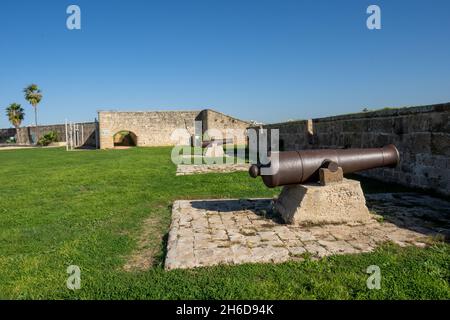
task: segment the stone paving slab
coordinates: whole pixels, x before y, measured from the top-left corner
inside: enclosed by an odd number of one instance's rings
[[[166,270],[180,268],[190,268],[223,264],[260,263],[276,263],[301,259],[303,254],[308,253],[317,258],[338,254],[353,254],[372,251],[383,242],[391,241],[401,246],[414,245],[420,247],[426,246],[427,238],[440,234],[448,239],[450,232],[450,202],[418,194],[402,193],[404,194],[378,194],[366,196],[369,209],[384,217],[383,221],[374,218],[364,223],[335,224],[308,226],[282,224],[274,214],[272,199],[249,199],[245,200],[231,199],[203,200],[180,200],[174,202],[172,212],[172,223],[170,228],[165,266]]]
[[[250,166],[249,164],[210,164],[212,165],[205,164],[197,165],[193,164],[189,165],[181,164],[177,166],[176,176],[189,175],[207,173],[226,173],[242,171],[248,171]]]

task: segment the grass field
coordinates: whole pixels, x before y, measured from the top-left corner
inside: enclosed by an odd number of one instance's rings
[[[278,265],[265,264],[204,268],[187,271],[178,270],[167,272],[163,270],[164,244],[170,221],[170,205],[176,199],[265,197],[277,194],[280,190],[270,190],[264,187],[261,181],[250,179],[246,173],[175,176],[175,167],[170,160],[170,148],[137,148],[125,150],[67,152],[61,148],[0,151],[0,298],[9,299],[241,299],[450,299],[450,244],[437,243],[426,249],[408,248],[386,245],[369,254],[336,256],[317,261],[290,262]],[[382,268],[381,290],[369,290],[366,286],[366,268],[374,263]],[[71,291],[66,288],[66,268],[73,264],[81,267],[81,290]],[[124,266],[138,254],[147,255],[153,262],[148,270],[125,271]],[[380,189],[380,185],[363,181],[365,192],[373,192]]]

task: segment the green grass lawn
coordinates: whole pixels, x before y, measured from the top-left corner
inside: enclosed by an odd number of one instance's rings
[[[426,249],[408,248],[386,245],[369,254],[335,256],[316,261],[291,262],[277,265],[269,264],[226,266],[167,272],[163,270],[164,244],[170,222],[171,204],[175,199],[269,197],[280,191],[267,189],[260,180],[252,179],[245,172],[175,177],[175,167],[170,160],[170,148],[137,148],[125,150],[67,152],[62,148],[0,151],[0,299],[189,299],[411,299],[450,298],[450,244],[437,243]],[[136,250],[142,237],[144,221],[152,221],[145,249],[154,252],[153,266],[145,271],[125,271],[124,266]],[[366,268],[374,263],[382,268],[381,290],[369,290],[366,286]],[[66,288],[66,268],[72,264],[81,266],[81,290],[71,291]],[[362,182],[367,193],[371,190],[370,182]]]

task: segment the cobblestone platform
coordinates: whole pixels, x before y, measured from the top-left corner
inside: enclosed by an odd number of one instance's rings
[[[272,199],[226,200],[182,200],[174,202],[172,212],[172,222],[169,234],[167,253],[165,264],[165,269],[189,268],[222,264],[233,264],[267,262],[278,263],[289,260],[302,259],[303,254],[308,253],[317,258],[335,254],[351,254],[371,251],[383,242],[390,241],[402,246],[413,245],[425,248],[428,237],[438,235],[449,238],[450,232],[450,202],[418,194],[407,194],[378,194],[366,196],[369,209],[384,217],[381,219],[372,219],[366,223],[356,223],[329,225],[303,226],[281,224],[272,212]]]

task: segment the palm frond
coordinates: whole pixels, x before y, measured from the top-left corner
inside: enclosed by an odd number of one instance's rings
[[[33,107],[36,107],[38,103],[39,104],[42,99],[42,96],[41,91],[36,84],[30,84],[23,90],[25,98]]]
[[[11,103],[6,109],[6,114],[9,120],[15,127],[19,127],[23,120],[25,115],[24,109],[22,108],[20,104],[16,103]]]

